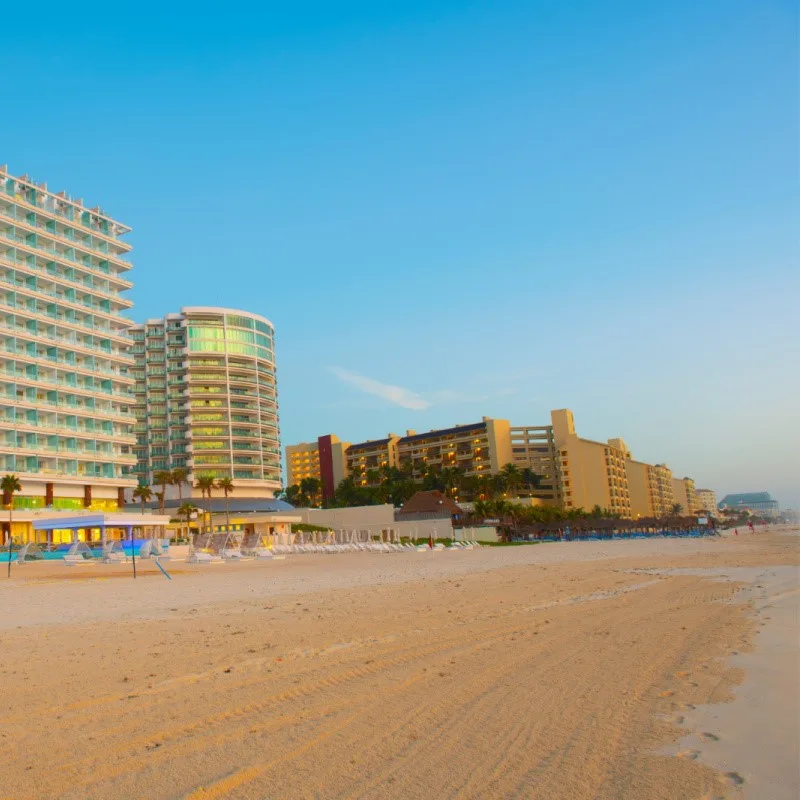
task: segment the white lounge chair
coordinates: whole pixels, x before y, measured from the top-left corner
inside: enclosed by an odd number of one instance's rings
[[[91,550],[85,542],[77,542],[72,545],[67,553],[63,557],[65,564],[72,566],[81,565],[94,564],[97,560]]]
[[[224,563],[221,557],[211,553],[205,552],[201,550],[194,550],[192,549],[187,556],[186,561],[188,563]]]

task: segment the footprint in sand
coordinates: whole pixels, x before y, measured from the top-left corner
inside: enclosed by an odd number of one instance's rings
[[[742,786],[745,782],[744,778],[736,772],[728,772],[723,776],[729,783],[736,786]]]
[[[720,738],[714,734],[707,732],[703,732],[699,736],[702,740],[708,742],[716,742],[720,740]]]
[[[659,697],[664,697],[664,698],[673,696],[675,692],[670,690],[666,690],[659,693]]]
[[[682,678],[687,677],[690,673],[687,671],[680,671],[675,673],[675,677]]]
[[[686,758],[692,760],[698,759],[700,755],[700,751],[696,750],[685,750],[677,753],[677,757]]]

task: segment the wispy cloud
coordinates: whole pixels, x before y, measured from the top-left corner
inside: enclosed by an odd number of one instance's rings
[[[336,366],[332,366],[327,369],[340,380],[366,393],[376,396],[396,405],[413,410],[424,410],[430,407],[431,403],[425,399],[419,394],[405,388],[383,383],[368,377],[357,374]]]

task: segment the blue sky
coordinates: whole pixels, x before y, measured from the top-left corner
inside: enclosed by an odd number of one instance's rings
[[[187,304],[228,305],[264,314],[276,324],[284,444],[334,432],[349,441],[496,416],[521,424],[547,424],[550,408],[572,407],[579,433],[595,439],[623,435],[638,458],[666,463],[720,493],[768,489],[783,503],[800,506],[800,387],[797,4],[788,0],[697,2],[429,2],[168,4],[15,5],[4,11],[6,80],[1,83],[0,161],[100,206],[133,228],[135,319],[158,316]]]

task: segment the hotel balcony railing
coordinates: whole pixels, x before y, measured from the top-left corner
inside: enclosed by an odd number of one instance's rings
[[[129,309],[134,303],[118,293],[109,291],[57,274],[53,274],[36,266],[29,265],[24,260],[12,259],[6,254],[0,256],[0,260],[4,260],[16,270],[28,270],[41,273],[51,282],[61,285],[65,283],[75,284],[74,290],[79,290],[85,293],[98,295],[117,304],[122,308]],[[48,293],[48,290],[39,289],[44,293]],[[1,232],[0,237],[4,237]]]
[[[93,429],[88,429],[84,427],[74,427],[42,420],[32,421],[20,417],[14,418],[0,417],[0,427],[6,427],[10,426],[15,429],[34,428],[45,430],[51,430],[61,433],[66,433],[81,438],[119,441],[128,444],[135,444],[135,436],[131,434]]]
[[[32,224],[24,214],[0,206],[0,216],[12,221],[13,226],[23,228],[35,234],[59,241],[69,249],[77,249],[101,261],[112,261],[126,265],[127,269],[131,268],[131,263],[125,259],[121,259],[108,251],[79,240],[68,236],[61,232],[48,229],[46,224]],[[75,262],[83,268],[97,272],[102,275],[111,275],[117,280],[126,285],[125,288],[131,288],[132,283],[124,279],[117,277],[115,273],[107,272],[98,266],[88,265],[81,260]],[[127,243],[96,231],[93,235],[106,236],[110,243],[120,244],[126,253],[133,248]]]
[[[9,279],[4,276],[0,276],[0,282],[13,287],[15,292],[36,297],[41,296],[55,299],[58,304],[67,306],[85,314],[87,309],[96,315],[106,316],[117,322],[128,322],[125,318],[111,309],[105,309],[99,304],[87,303],[66,297],[64,293],[60,293],[40,288],[18,283]]]
[[[62,336],[53,336],[38,330],[32,330],[23,325],[4,323],[0,322],[0,332],[7,331],[20,338],[30,338],[45,339],[53,342],[63,349],[67,350],[78,349],[99,353],[106,358],[123,360],[127,364],[131,364],[128,354],[123,351],[116,351],[99,346],[90,344]]]
[[[55,447],[46,445],[34,444],[28,445],[18,443],[0,442],[0,447],[5,451],[16,453],[33,455],[39,453],[61,455],[71,455],[85,460],[102,461],[111,460],[115,462],[136,463],[136,456],[132,453],[96,451],[62,445]]]
[[[0,406],[11,405],[21,408],[38,408],[44,406],[51,408],[65,409],[68,413],[96,417],[112,417],[119,420],[134,423],[136,418],[133,414],[124,412],[111,408],[93,408],[71,404],[65,401],[59,401],[53,402],[42,399],[4,398],[0,395]],[[0,373],[0,382],[2,379],[2,373]]]
[[[15,358],[22,360],[31,360],[39,362],[43,362],[47,365],[57,364],[63,367],[68,367],[70,371],[93,374],[107,375],[111,378],[118,381],[133,384],[134,380],[133,378],[118,371],[103,367],[91,366],[70,361],[64,358],[56,357],[55,358],[39,353],[30,353],[24,348],[14,348],[6,345],[4,352],[10,354]]]
[[[97,214],[93,210],[73,205],[69,197],[55,197],[36,187],[32,187],[36,192],[36,197],[34,201],[26,194],[27,186],[22,181],[9,177],[14,183],[14,192],[9,192],[7,183],[5,194],[0,195],[7,202],[21,203],[34,209],[38,212],[58,218],[65,224],[69,223],[70,227],[80,226],[80,228],[90,231],[92,235],[100,237],[127,250],[132,249],[129,244],[112,233],[105,231],[99,226],[91,221],[91,216]],[[125,226],[110,220],[111,225],[119,225],[121,234],[128,233],[129,229]],[[50,197],[50,204],[56,204],[53,208],[48,208],[44,200],[45,196]],[[62,204],[64,209],[68,209],[72,213],[63,213],[57,204]],[[100,216],[107,218],[101,211]],[[78,212],[78,218],[74,217]]]
[[[122,300],[127,302],[126,298],[122,297],[117,290],[107,288],[83,281],[76,277],[71,277],[65,274],[47,270],[47,268],[37,264],[29,262],[25,259],[11,256],[9,250],[4,253],[0,253],[0,263],[5,263],[15,269],[36,273],[43,276],[48,280],[61,284],[64,283],[73,285],[77,289],[92,292],[114,300]],[[83,269],[92,270],[79,265],[76,269]],[[100,275],[105,275],[101,271]]]
[[[64,387],[72,394],[88,395],[94,397],[102,394],[103,399],[117,399],[120,403],[129,404],[133,402],[133,395],[123,392],[117,392],[95,387],[88,387],[81,384],[72,383],[63,378],[53,378],[49,376],[40,374],[33,376],[29,375],[25,370],[15,370],[8,366],[0,375],[0,382],[4,376],[17,382],[28,383],[59,388]]]
[[[28,248],[50,253],[54,258],[64,262],[85,266],[83,261],[70,254],[69,250],[76,250],[82,252],[87,256],[111,262],[125,270],[131,269],[132,265],[130,261],[121,258],[108,250],[96,249],[85,243],[59,236],[50,232],[41,233],[38,229],[25,223],[12,222],[11,225],[15,227],[27,227],[36,237],[41,236],[45,238],[58,238],[67,243],[67,249],[59,249],[53,244],[29,244],[25,236],[19,236],[8,231],[0,232],[1,236]]]
[[[49,324],[69,328],[77,327],[109,338],[113,338],[126,347],[130,344],[130,338],[120,329],[116,329],[106,326],[91,324],[84,321],[72,320],[62,314],[58,315],[53,315],[45,311],[30,309],[23,303],[14,303],[0,298],[0,304],[16,310],[20,316],[31,317]]]

